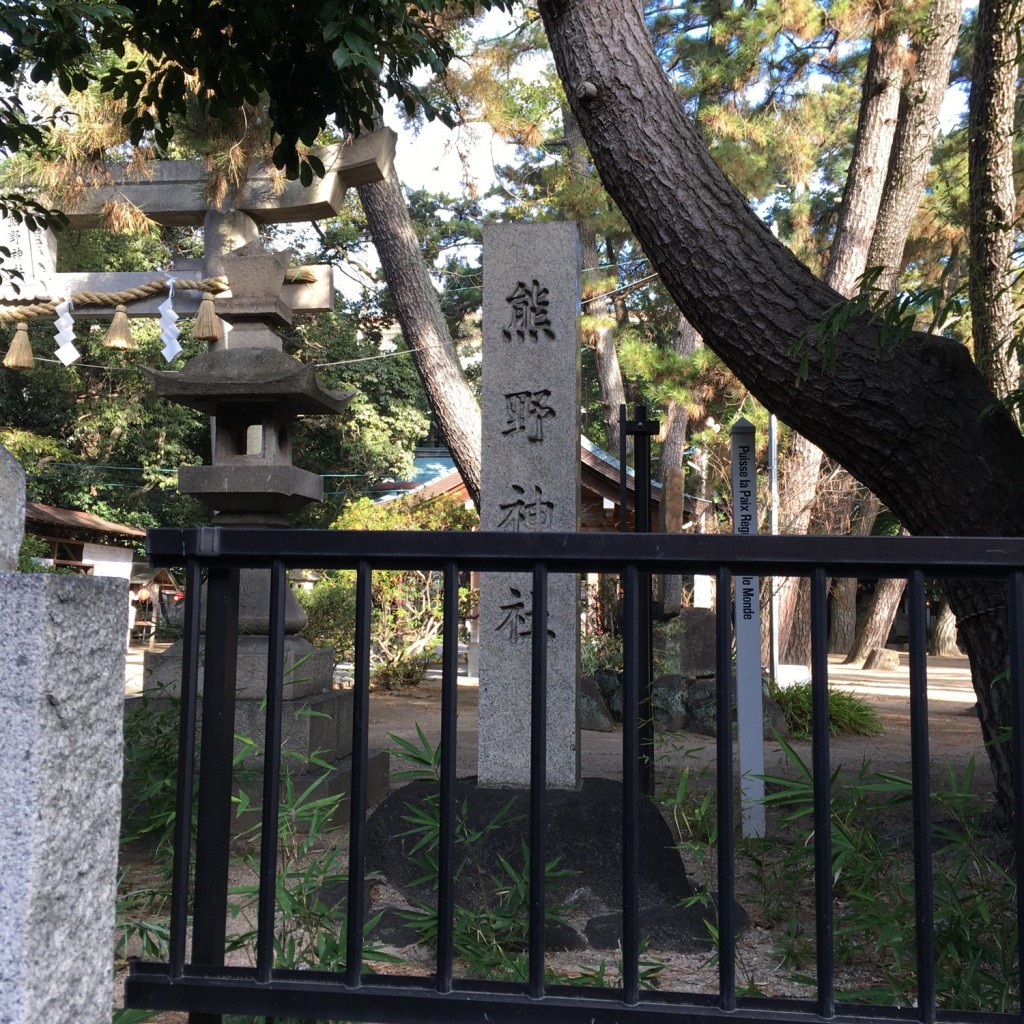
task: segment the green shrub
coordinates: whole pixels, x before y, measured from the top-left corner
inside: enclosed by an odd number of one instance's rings
[[[852,692],[830,688],[828,692],[830,735],[847,734],[869,736],[880,735],[884,731],[881,719],[876,710],[862,698]],[[792,738],[806,740],[811,738],[812,706],[812,686],[810,682],[805,682],[781,689],[774,683],[769,683],[768,694],[780,707],[785,717],[789,734]]]
[[[603,632],[596,632],[585,635],[581,638],[581,671],[583,675],[592,675],[600,669],[608,669],[621,673],[623,666],[623,644],[621,636]]]
[[[315,647],[333,647],[336,660],[344,660],[351,657],[354,649],[355,627],[355,599],[354,572],[331,572],[317,582],[311,590],[299,590],[297,596],[307,615],[307,624],[302,633]]]
[[[410,570],[373,572],[371,596],[371,676],[374,683],[388,690],[419,684],[440,641],[443,621],[443,594],[440,573]],[[377,505],[365,498],[350,505],[331,527],[335,530],[449,530],[472,529],[478,522],[477,515],[448,497],[434,500],[408,499]],[[311,590],[298,595],[310,620],[303,634],[314,644],[334,647],[336,658],[342,659],[353,653],[355,632],[355,571],[347,570],[327,573]],[[468,589],[462,589],[459,596],[462,616],[469,614],[470,599]]]

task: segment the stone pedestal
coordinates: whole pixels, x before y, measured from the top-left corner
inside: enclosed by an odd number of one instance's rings
[[[332,689],[333,651],[315,649],[303,637],[285,637],[285,668],[282,715],[282,768],[294,777],[304,778],[303,787],[324,771],[323,761],[331,766],[328,777],[317,790],[317,799],[349,792],[353,743],[353,691]],[[236,792],[244,792],[250,805],[258,808],[262,801],[262,780],[266,710],[267,636],[243,636],[239,638],[235,719]],[[179,696],[183,654],[180,642],[161,654],[145,659],[144,698],[130,696],[125,705],[125,715],[144,713],[144,706],[157,710]],[[371,751],[368,760],[368,802],[372,805],[388,793],[389,755],[382,751]],[[339,802],[336,824],[347,824],[346,802]],[[244,815],[239,822],[241,832],[255,824],[254,815]],[[200,671],[200,694],[204,682]]]
[[[19,554],[24,534],[25,514],[25,475],[23,469],[11,453],[0,445],[0,571],[13,571],[17,569]]]
[[[7,1024],[72,1021],[76,1024],[109,1024],[112,998],[112,960],[121,797],[122,736],[120,711],[124,687],[124,638],[127,627],[126,585],[123,580],[47,574],[0,573],[0,766],[0,787],[6,803],[0,844],[0,1023]]]
[[[515,533],[577,530],[579,501],[579,240],[574,223],[488,225],[484,234],[484,303],[481,514],[481,529]],[[481,575],[480,602],[479,781],[483,787],[527,787],[530,781],[531,645],[538,629],[547,629],[548,696],[547,783],[554,788],[576,789],[580,780],[579,716],[579,578],[555,574],[549,579],[547,624],[532,623],[532,581],[527,575],[489,573]]]

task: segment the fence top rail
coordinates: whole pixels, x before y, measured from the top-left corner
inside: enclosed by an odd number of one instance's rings
[[[189,529],[157,529],[147,532],[147,550],[153,566],[174,566],[194,558],[202,563],[242,567],[262,567],[279,560],[288,568],[353,568],[363,561],[375,569],[439,569],[454,561],[462,571],[529,571],[535,563],[543,563],[550,572],[619,572],[627,563],[644,572],[713,573],[722,566],[735,575],[806,575],[818,567],[835,576],[903,576],[918,568],[931,577],[1002,578],[1015,571],[1024,571],[1024,538],[986,537],[910,537],[758,536],[667,534],[290,530],[268,530],[219,527]]]

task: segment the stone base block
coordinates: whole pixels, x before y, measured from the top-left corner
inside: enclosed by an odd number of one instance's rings
[[[288,635],[285,639],[284,670],[284,691],[287,700],[298,700],[330,688],[332,684],[334,655],[331,649],[322,650],[315,648],[303,638]],[[239,637],[236,693],[239,699],[263,700],[266,692],[268,637],[251,635]],[[179,697],[183,662],[183,642],[178,641],[165,651],[154,654],[146,653],[144,660],[144,691],[153,696]],[[200,666],[203,662],[205,640],[201,643]],[[201,666],[200,673],[200,691],[203,683]]]
[[[296,770],[314,754],[324,761],[333,762],[348,756],[352,750],[352,717],[353,691],[331,690],[296,701],[287,700],[284,705],[282,723],[282,749],[285,760]],[[262,700],[243,699],[236,702],[235,733],[235,756],[244,755],[240,762],[244,767],[258,769],[262,767],[266,709]],[[171,706],[171,698],[166,696],[154,697],[152,691],[147,691],[144,699],[135,695],[125,700],[125,716],[158,712]],[[199,729],[201,734],[201,707]],[[311,770],[302,766],[301,771]]]
[[[311,773],[292,774],[292,811],[287,812],[289,783],[281,782],[282,820],[286,813],[298,833],[308,832],[315,812],[303,813],[303,807],[330,797],[340,797],[327,821],[331,827],[347,827],[349,823],[349,795],[351,791],[352,767],[351,755],[336,762],[328,772],[317,766]],[[238,835],[258,825],[262,800],[262,774],[257,771],[245,771],[236,777],[236,791],[250,809],[235,816],[232,832]],[[367,762],[367,806],[372,807],[389,794],[390,756],[386,751],[371,750]],[[324,778],[302,803],[297,800],[319,773],[324,773]]]

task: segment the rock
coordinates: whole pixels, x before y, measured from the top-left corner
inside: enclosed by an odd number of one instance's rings
[[[593,676],[605,703],[616,721],[622,721],[622,679],[620,673],[610,669],[605,668],[596,670]]]
[[[557,869],[568,873],[554,880],[548,891],[549,907],[558,906],[569,927],[550,921],[546,927],[546,947],[571,949],[584,933],[591,943],[589,921],[615,918],[615,929],[621,929],[622,869],[622,785],[617,780],[585,779],[579,791],[548,790],[545,859],[557,861]],[[487,906],[509,881],[502,858],[518,872],[524,868],[523,844],[528,838],[529,795],[522,790],[481,788],[473,781],[460,780],[456,787],[457,806],[465,806],[465,827],[482,837],[469,845],[457,844],[456,904],[473,907]],[[656,805],[645,797],[637,808],[640,830],[640,902],[646,935],[666,949],[703,949],[705,908],[682,908],[694,893],[669,828]],[[411,831],[410,815],[427,809],[437,793],[436,783],[416,781],[391,794],[371,813],[366,829],[367,871],[382,877],[408,901],[434,899],[431,879],[424,879],[423,857],[412,850],[421,833]],[[603,946],[610,924],[594,926]],[[497,818],[501,823],[494,829],[486,827]]]
[[[380,918],[369,934],[369,938],[372,943],[385,945],[401,948],[419,942],[422,934],[404,916],[407,911],[391,906],[387,906],[382,909]]]
[[[654,681],[652,695],[656,723],[662,726],[667,731],[677,732],[686,728],[689,721],[689,715],[686,703],[688,688],[694,682],[679,675],[661,675]]]
[[[580,727],[584,730],[603,732],[609,732],[614,731],[614,722],[603,697],[600,689],[592,676],[586,676],[581,679]]]
[[[544,929],[545,937],[545,949],[552,952],[564,951],[571,952],[587,948],[587,939],[568,923],[555,920],[546,920]]]
[[[639,914],[639,924],[642,943],[646,942],[652,950],[691,953],[713,953],[714,941],[708,924],[717,925],[717,908],[712,900],[708,905],[641,907]],[[586,937],[590,946],[601,949],[617,949],[622,940],[622,918],[619,912],[593,918],[587,923]],[[737,903],[735,909],[738,929],[745,929],[749,923],[747,915]]]
[[[654,652],[656,658],[663,658],[667,671],[689,678],[700,678],[714,675],[716,671],[716,630],[715,613],[712,609],[692,608],[681,608],[678,616],[654,631]]]
[[[896,671],[900,666],[899,652],[882,648],[875,648],[869,654],[863,666],[864,670]]]
[[[717,682],[713,679],[698,679],[689,686],[686,696],[686,704],[691,730],[703,735],[715,736],[717,729]]]
[[[788,727],[784,713],[778,703],[769,697],[763,696],[763,735],[765,740],[773,740],[779,737],[788,738]]]

